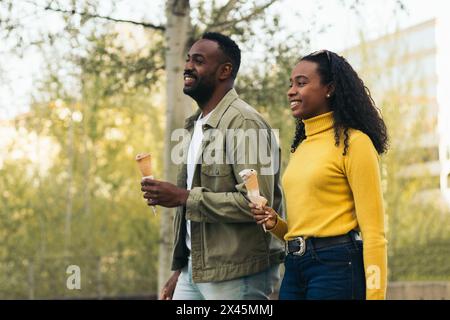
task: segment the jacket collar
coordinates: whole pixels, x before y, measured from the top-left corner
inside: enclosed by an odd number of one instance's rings
[[[214,128],[218,128],[217,127],[223,115],[234,100],[238,99],[238,95],[235,89],[233,88],[229,90],[213,110],[214,112],[204,125]],[[197,109],[195,113],[191,116],[186,119],[184,129],[188,129],[194,126],[195,121],[197,120],[200,115],[202,111],[201,109]]]

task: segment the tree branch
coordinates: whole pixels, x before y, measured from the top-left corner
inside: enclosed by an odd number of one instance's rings
[[[241,22],[248,21],[252,18],[260,14],[277,1],[278,0],[271,0],[266,3],[266,4],[256,7],[252,12],[237,19],[215,23],[208,28],[218,31],[225,29],[230,26],[235,25]]]
[[[100,19],[116,22],[130,23],[131,24],[142,26],[146,28],[149,28],[162,31],[165,31],[165,26],[152,24],[153,23],[142,22],[124,19],[118,19],[107,16],[105,16],[97,14],[93,14],[86,12],[79,12],[73,9],[74,10],[66,10],[58,8],[53,8],[49,6],[43,8],[48,11],[58,12],[67,14],[84,16],[85,17]]]
[[[216,15],[216,18],[219,19],[222,17],[226,20],[231,12],[235,7],[239,0],[229,0],[226,4],[219,9]]]

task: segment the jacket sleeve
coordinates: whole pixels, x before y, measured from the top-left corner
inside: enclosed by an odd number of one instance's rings
[[[268,205],[273,206],[275,205],[275,209],[282,210],[282,201],[281,188],[278,184],[280,151],[278,143],[271,130],[258,120],[248,119],[242,119],[233,127],[246,130],[253,129],[258,135],[258,144],[254,141],[244,142],[249,139],[238,139],[232,153],[234,155],[230,180],[233,179],[237,182],[234,189],[230,192],[214,192],[206,187],[196,187],[190,190],[186,205],[186,219],[197,222],[220,223],[242,223],[255,222],[249,207],[249,202],[245,185],[242,179],[239,175],[240,171],[246,169],[255,169],[258,173],[258,178],[260,194],[268,200]],[[268,158],[263,162],[258,154],[264,150]],[[255,162],[255,157],[251,157],[248,155],[258,155]]]

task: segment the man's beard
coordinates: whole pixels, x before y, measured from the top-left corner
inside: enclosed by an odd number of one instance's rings
[[[197,77],[195,85],[191,87],[184,87],[183,90],[184,93],[189,96],[193,99],[200,105],[206,103],[211,97],[215,89],[215,85],[210,81],[204,81],[207,79],[198,79]]]

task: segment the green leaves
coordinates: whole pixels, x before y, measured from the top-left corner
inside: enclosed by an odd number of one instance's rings
[[[92,45],[83,58],[78,60],[80,95],[59,88],[67,86],[67,81],[51,71],[48,80],[40,84],[44,99],[34,102],[29,113],[16,122],[17,136],[10,139],[10,150],[23,153],[16,161],[12,153],[6,153],[0,176],[0,239],[2,243],[0,250],[0,288],[0,298],[13,298],[91,297],[156,293],[156,268],[159,231],[159,217],[155,218],[145,203],[140,190],[140,176],[134,160],[135,153],[145,151],[154,154],[154,176],[162,176],[163,107],[161,85],[157,71],[148,77],[153,65],[162,61],[156,52],[160,46],[150,49],[125,51],[123,47],[114,47],[113,42],[117,40],[116,33],[92,39]],[[82,291],[70,291],[65,287],[66,269],[69,264],[80,265],[82,276]],[[40,146],[39,140],[46,142],[52,152],[30,154],[28,145]],[[154,60],[145,59],[155,49]],[[21,146],[21,135],[30,143]],[[154,43],[161,43],[161,39],[156,38]]]

